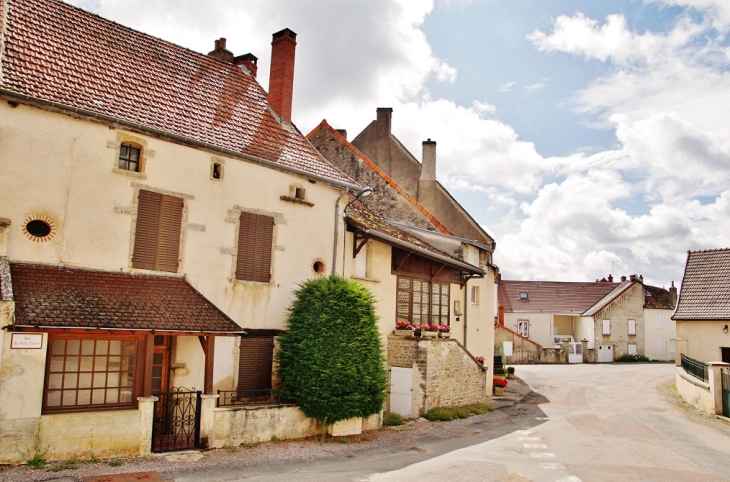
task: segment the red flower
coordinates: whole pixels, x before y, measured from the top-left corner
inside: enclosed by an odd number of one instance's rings
[[[498,378],[493,378],[493,383],[494,387],[499,387],[506,388],[507,384],[507,380],[506,379]]]

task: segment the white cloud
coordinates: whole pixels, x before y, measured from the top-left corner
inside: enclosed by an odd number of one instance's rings
[[[524,87],[523,91],[525,95],[532,95],[545,88],[546,87],[546,83],[545,82],[549,79],[544,79],[540,81],[529,85],[528,85]]]
[[[513,81],[500,85],[498,89],[498,92],[507,92],[511,91],[513,86],[517,83],[517,81]]]
[[[668,6],[676,6],[689,7],[699,11],[703,12],[705,17],[712,23],[713,27],[724,30],[730,27],[730,3],[725,0],[644,0],[650,3],[656,3]]]

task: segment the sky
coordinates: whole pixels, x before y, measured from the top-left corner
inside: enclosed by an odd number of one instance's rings
[[[244,2],[201,2],[189,0],[74,0],[69,2],[122,24],[202,53],[212,51],[215,38],[227,37],[227,47],[236,55],[251,52],[259,58],[258,80],[267,89],[271,34],[288,27],[297,33],[293,121],[305,135],[324,118],[335,128],[347,129],[350,140],[375,119],[376,107],[393,107],[392,133],[420,160],[422,141],[429,137],[438,143],[437,178],[497,242],[495,259],[504,279],[591,281],[609,275],[642,275],[647,283],[666,287],[681,280],[688,250],[730,247],[730,0],[248,0]]]

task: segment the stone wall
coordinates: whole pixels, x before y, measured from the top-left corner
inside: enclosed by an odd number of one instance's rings
[[[487,377],[491,376],[463,347],[460,343],[453,339],[423,338],[389,336],[388,367],[412,368],[414,372],[413,398],[416,403],[417,412],[421,414],[435,407],[453,407],[485,401],[487,394],[491,394],[491,384],[487,384]]]
[[[635,344],[637,354],[645,354],[644,298],[645,299],[643,283],[636,283],[628,289],[609,304],[594,315],[595,323],[595,334],[596,338],[595,345],[614,345],[614,359],[628,353],[628,344]],[[628,335],[628,319],[634,319],[636,323],[636,335]],[[603,335],[603,319],[610,319],[610,335]]]
[[[504,341],[513,343],[513,355],[505,357],[508,365],[513,364],[519,364],[538,363],[540,360],[541,346],[514,333],[500,325],[494,328],[494,340],[495,354],[499,353],[498,348]]]
[[[309,139],[312,143],[324,157],[363,186],[373,187],[373,194],[363,201],[372,211],[390,220],[426,229],[434,229],[433,224],[403,196],[399,193],[380,175],[369,166],[328,129],[322,127]]]

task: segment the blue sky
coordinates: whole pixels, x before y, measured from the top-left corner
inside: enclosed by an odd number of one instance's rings
[[[393,132],[418,159],[421,142],[430,137],[438,142],[437,177],[498,242],[495,259],[506,279],[593,280],[607,275],[613,262],[615,275],[641,273],[648,282],[662,287],[681,280],[687,250],[730,247],[730,3],[726,0],[350,0],[250,0],[240,3],[157,0],[74,0],[76,4],[115,21],[205,54],[222,35],[235,55],[253,51],[259,58],[259,81],[267,89],[271,34],[287,26],[298,33],[293,120],[305,134],[325,118],[334,127],[347,129],[350,139],[374,119],[376,107],[393,107]]]

